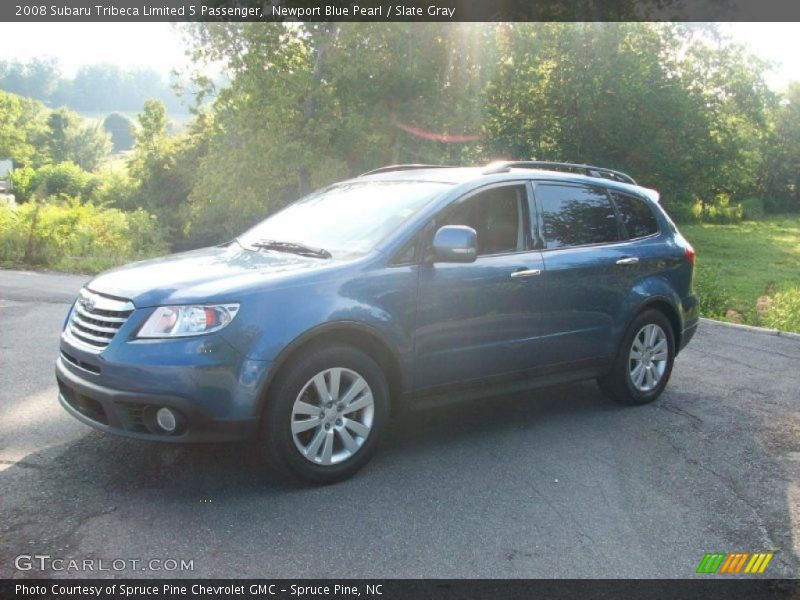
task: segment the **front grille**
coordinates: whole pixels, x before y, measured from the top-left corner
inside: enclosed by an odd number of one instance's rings
[[[67,329],[71,335],[86,346],[99,351],[106,347],[134,310],[134,305],[129,301],[115,299],[82,289],[74,306]]]
[[[62,350],[61,355],[63,359],[82,369],[98,375],[101,373],[100,367],[84,361],[80,360],[69,354],[63,351]]]

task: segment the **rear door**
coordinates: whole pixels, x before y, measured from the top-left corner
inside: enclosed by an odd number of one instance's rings
[[[573,365],[610,357],[613,353],[626,299],[637,278],[636,259],[624,237],[615,207],[605,187],[547,181],[535,184],[535,197],[539,215],[539,226],[544,243],[543,258],[545,269],[545,294],[542,318],[542,345],[543,361],[550,365]]]
[[[538,341],[541,331],[540,313],[544,296],[541,280],[543,266],[541,253],[531,238],[529,184],[523,181],[491,186],[469,194],[444,212],[429,228],[428,243],[437,229],[444,225],[467,225],[477,231],[478,256],[475,262],[466,264],[426,262],[421,268],[415,345],[416,351],[415,383],[418,389],[520,372],[536,366],[539,359]]]

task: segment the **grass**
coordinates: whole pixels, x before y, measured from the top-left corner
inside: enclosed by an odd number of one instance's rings
[[[785,215],[769,217],[759,221],[744,221],[739,223],[722,225],[698,223],[681,225],[680,230],[693,245],[697,253],[697,270],[699,280],[707,273],[714,273],[727,292],[731,308],[743,314],[749,322],[754,317],[756,300],[759,296],[768,295],[800,285],[800,215],[785,216]]]

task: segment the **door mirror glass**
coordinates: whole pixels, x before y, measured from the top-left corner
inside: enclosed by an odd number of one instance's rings
[[[434,261],[439,262],[464,263],[470,263],[475,261],[477,256],[477,233],[472,227],[457,225],[448,225],[440,228],[436,233],[433,240]]]

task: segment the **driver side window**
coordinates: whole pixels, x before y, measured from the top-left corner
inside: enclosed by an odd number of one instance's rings
[[[523,184],[497,187],[481,192],[454,206],[437,221],[436,229],[446,225],[464,225],[473,228],[477,234],[478,256],[483,256],[521,251],[525,250],[525,229],[523,222],[525,213],[523,209],[526,202],[526,190]]]

